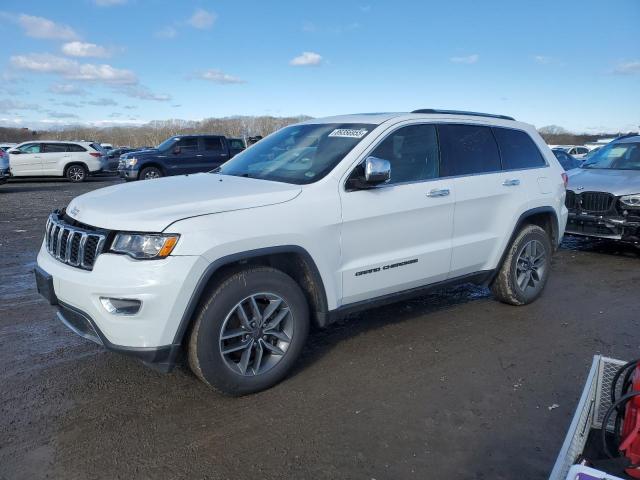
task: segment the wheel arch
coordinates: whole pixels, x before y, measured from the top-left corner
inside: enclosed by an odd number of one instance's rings
[[[500,267],[503,263],[514,240],[523,226],[531,224],[539,226],[550,233],[550,240],[553,248],[556,249],[559,245],[561,239],[559,237],[559,223],[557,213],[553,207],[549,206],[533,208],[522,213],[515,224],[510,237],[504,248],[499,261],[496,267],[495,272],[488,284],[492,283],[499,271]]]
[[[146,168],[150,167],[154,167],[160,170],[161,171],[163,176],[167,176],[167,172],[164,166],[160,163],[156,161],[152,160],[151,161],[145,162],[141,164],[138,168],[138,179],[140,179],[140,175],[142,171]]]
[[[235,272],[251,266],[269,266],[282,271],[293,278],[302,289],[308,302],[312,317],[316,325],[323,327],[327,324],[328,314],[328,306],[325,288],[322,278],[315,262],[309,253],[304,248],[294,245],[284,245],[264,248],[242,252],[219,258],[210,264],[200,278],[183,314],[174,338],[173,344],[183,344],[194,319],[195,314],[198,308],[206,298],[207,294],[223,279]]]

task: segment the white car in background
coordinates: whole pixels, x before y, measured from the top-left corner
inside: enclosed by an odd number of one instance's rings
[[[82,182],[90,175],[105,170],[106,156],[100,145],[90,142],[56,141],[32,141],[24,142],[8,150],[11,173],[13,177],[48,176],[66,177],[73,182]]]
[[[552,146],[552,149],[559,149],[572,156],[578,159],[582,159],[589,153],[590,149],[584,146],[566,145],[559,145],[557,146]]]

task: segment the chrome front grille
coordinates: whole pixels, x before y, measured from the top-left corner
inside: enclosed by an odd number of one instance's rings
[[[48,252],[55,258],[61,262],[74,267],[91,270],[98,256],[102,251],[105,245],[106,239],[106,235],[96,232],[69,225],[60,219],[56,213],[52,213],[47,220],[45,237],[45,241]]]

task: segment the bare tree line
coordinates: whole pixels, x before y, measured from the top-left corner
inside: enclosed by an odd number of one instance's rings
[[[199,133],[217,134],[233,137],[265,136],[285,126],[311,118],[307,116],[285,117],[261,116],[236,116],[220,118],[209,118],[198,121],[175,119],[152,121],[144,125],[94,126],[71,125],[62,128],[36,132],[22,128],[8,128],[0,127],[0,142],[19,142],[31,140],[87,140],[116,145],[136,147],[157,145],[171,136]],[[571,144],[580,145],[601,137],[616,137],[621,133],[575,134],[557,126],[546,126],[538,130],[548,144]]]
[[[125,125],[104,127],[94,126],[71,125],[59,129],[37,132],[19,128],[0,128],[0,142],[19,142],[31,140],[87,140],[102,143],[110,143],[114,145],[138,147],[145,146],[155,146],[171,136],[201,133],[222,135],[239,138],[261,135],[265,136],[285,126],[311,118],[306,116],[288,117],[258,116],[235,116],[237,117],[209,118],[198,121],[176,119],[152,121],[141,126]]]

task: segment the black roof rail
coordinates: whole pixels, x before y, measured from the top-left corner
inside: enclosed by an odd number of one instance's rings
[[[479,112],[465,111],[452,110],[432,109],[418,109],[411,112],[411,113],[428,114],[447,114],[462,115],[495,118],[515,121],[515,118],[509,116],[496,114],[483,113]]]

